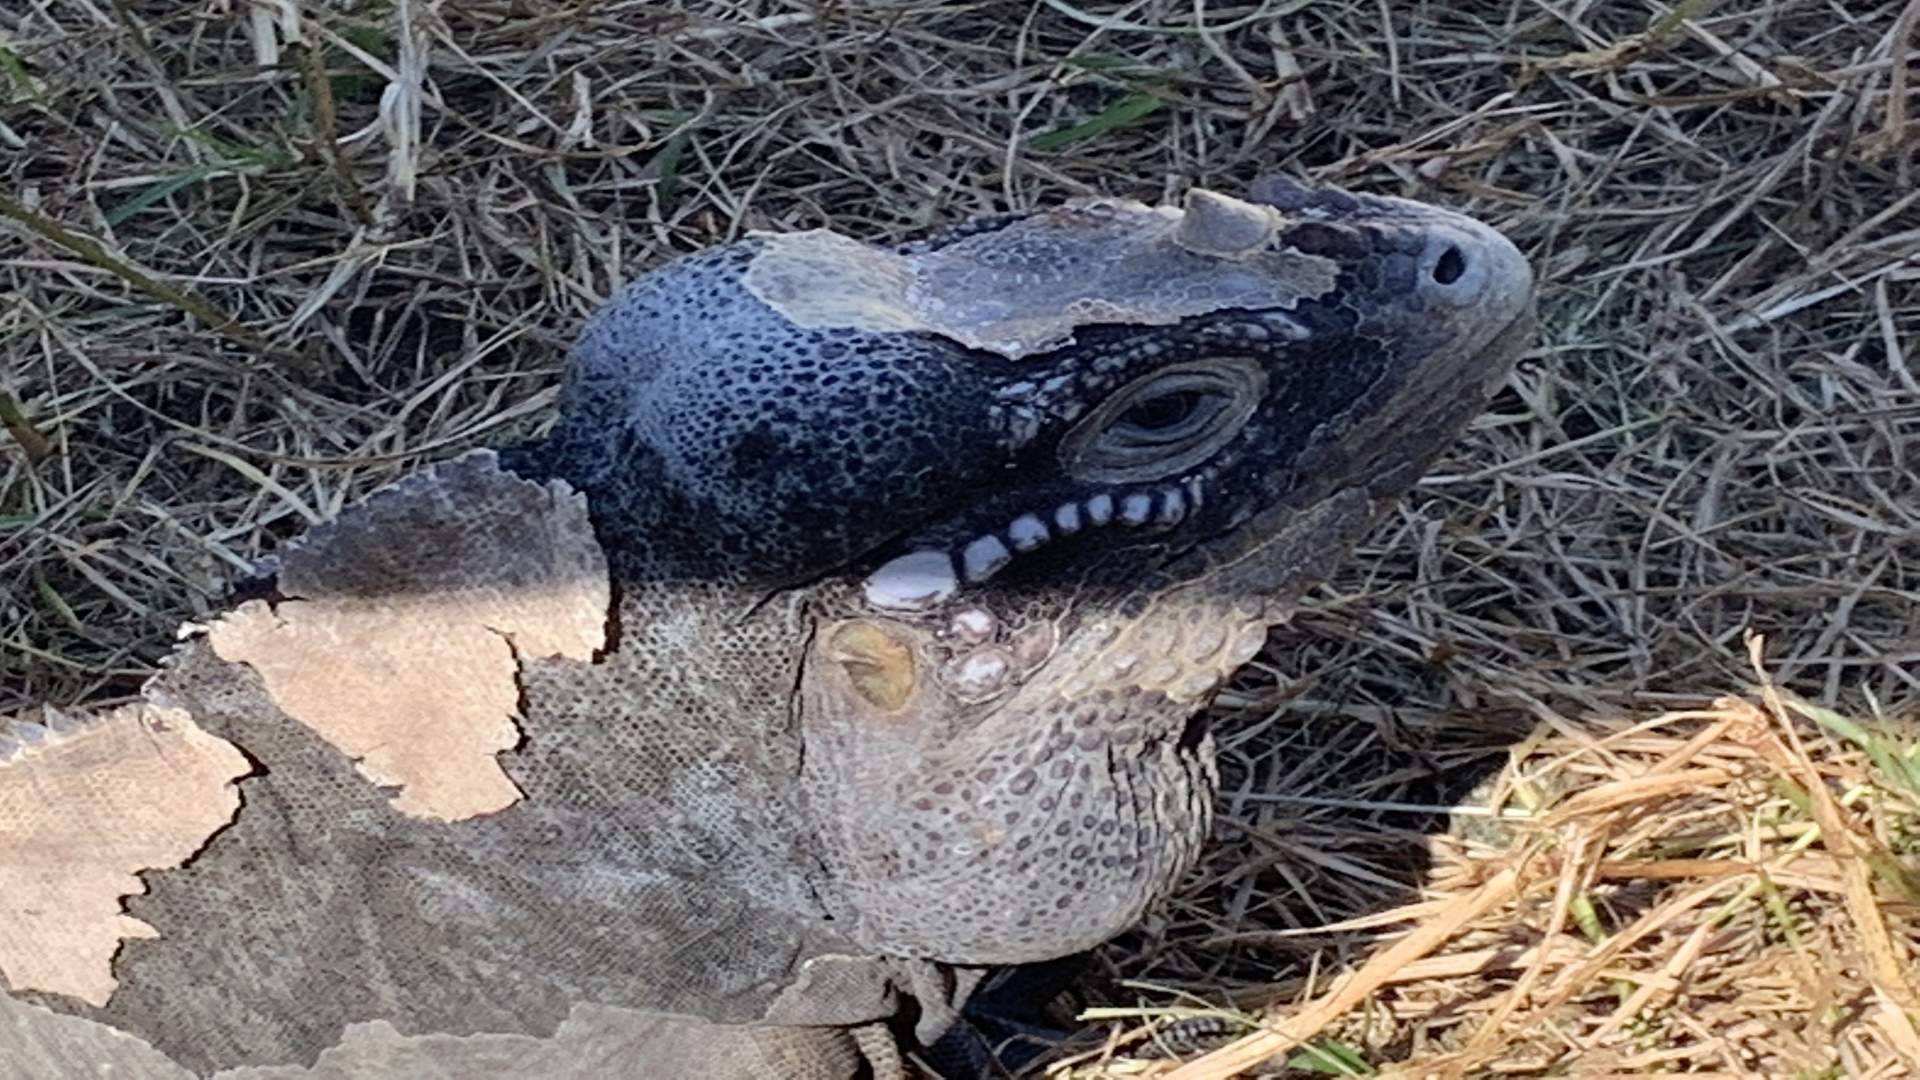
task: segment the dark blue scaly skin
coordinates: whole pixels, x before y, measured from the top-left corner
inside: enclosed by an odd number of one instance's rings
[[[1124,932],[1191,866],[1206,832],[1216,774],[1203,711],[1217,687],[1484,405],[1529,336],[1531,274],[1513,247],[1478,223],[1425,205],[1265,183],[1252,204],[1201,198],[1186,214],[1120,203],[1011,216],[889,252],[816,237],[755,237],[664,265],[619,294],[587,328],[569,360],[561,420],[542,443],[434,473],[420,491],[559,480],[583,493],[614,582],[613,641],[593,662],[519,657],[523,743],[500,760],[524,798],[502,811],[452,824],[404,817],[334,749],[282,713],[250,671],[190,642],[154,689],[259,763],[236,821],[182,868],[155,872],[127,908],[160,936],[126,943],[113,969],[121,984],[104,1009],[41,993],[27,999],[134,1033],[193,1070],[314,1061],[351,1023],[384,1019],[404,1034],[517,1032],[545,1040],[579,1004],[820,1029],[882,1022],[913,997],[931,1040],[979,967],[1063,957]],[[360,509],[311,544],[349,566],[357,545],[438,544]],[[1062,314],[1047,297],[1113,270],[1124,286]],[[841,1051],[805,1049],[821,1077]],[[1136,234],[1160,239],[1112,260]],[[887,293],[911,264],[914,288]]]

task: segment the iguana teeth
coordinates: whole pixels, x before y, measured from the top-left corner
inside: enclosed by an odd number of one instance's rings
[[[1054,523],[1056,528],[1064,534],[1070,535],[1078,531],[1082,526],[1081,507],[1077,502],[1069,502],[1061,505],[1054,511]]]
[[[1185,488],[1192,507],[1196,510],[1202,505],[1204,498],[1202,481],[1197,477],[1193,477],[1185,481]]]
[[[1169,489],[1163,495],[1157,520],[1162,524],[1171,526],[1180,523],[1186,517],[1187,509],[1185,497],[1178,489]]]
[[[924,549],[895,558],[872,573],[863,584],[866,597],[872,606],[894,610],[928,610],[950,597],[961,582],[978,583],[988,580],[1011,561],[1015,553],[1033,552],[1053,540],[1053,531],[1037,513],[1024,513],[1010,521],[1003,535],[985,534],[964,545],[958,556],[959,574],[954,571],[955,558],[942,552]],[[1124,526],[1139,527],[1151,524],[1178,525],[1200,501],[1200,481],[1195,478],[1185,481],[1185,491],[1173,486],[1159,492],[1139,491],[1123,494],[1118,502],[1108,493],[1095,494],[1083,503],[1065,502],[1052,512],[1053,525],[1062,535],[1071,535],[1087,524],[1104,527],[1117,517]]]
[[[957,590],[959,583],[951,556],[943,551],[921,550],[897,557],[878,568],[865,580],[863,590],[867,601],[875,607],[893,610],[926,610],[943,602]]]
[[[1016,552],[1028,552],[1036,549],[1049,541],[1051,536],[1046,526],[1035,514],[1024,514],[1014,520],[1007,528],[1007,536]]]
[[[1011,560],[1012,554],[999,537],[989,534],[975,539],[963,549],[962,560],[965,577],[970,582],[979,582],[988,579]]]
[[[1087,517],[1094,526],[1104,526],[1112,519],[1114,508],[1114,502],[1111,496],[1103,493],[1094,496],[1086,502]]]

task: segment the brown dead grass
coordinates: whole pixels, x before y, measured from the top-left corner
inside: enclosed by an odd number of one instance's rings
[[[167,650],[176,624],[219,606],[227,581],[285,536],[421,461],[534,433],[549,414],[559,355],[582,318],[619,283],[668,257],[759,228],[834,227],[874,238],[1089,191],[1160,199],[1195,183],[1232,190],[1270,169],[1467,208],[1510,231],[1542,270],[1544,340],[1475,429],[1221,705],[1228,773],[1220,841],[1186,891],[1152,925],[1101,953],[1089,1038],[1059,1049],[1072,1076],[1224,1076],[1305,1041],[1332,1055],[1296,1067],[1427,1076],[1706,1073],[1767,1076],[1903,1076],[1915,1073],[1918,796],[1831,723],[1850,717],[1898,734],[1920,724],[1920,188],[1916,188],[1915,0],[1881,3],[1265,3],[708,0],[293,3],[26,0],[0,17],[0,583],[0,708],[127,695]],[[1213,1055],[1176,1043],[1190,1013],[1244,1038]]]
[[[1456,828],[1425,841],[1432,863],[1417,895],[1397,905],[1322,925],[1250,933],[1244,925],[1175,927],[1161,945],[1215,958],[1250,944],[1282,947],[1293,957],[1280,976],[1239,987],[1159,985],[1135,1007],[1095,1009],[1089,1018],[1109,1021],[1104,1042],[1065,1059],[1051,1075],[1211,1080],[1289,1061],[1297,1074],[1432,1077],[1694,1073],[1747,1077],[1909,1076],[1919,1058],[1920,865],[1912,856],[1920,836],[1920,741],[1848,742],[1848,721],[1763,682],[1752,699],[1736,697],[1643,718],[1609,713],[1584,717],[1573,734],[1542,732],[1522,742]],[[1209,1052],[1166,1053],[1168,1038],[1198,1016],[1233,1038]],[[1216,876],[1193,899],[1195,908],[1215,907]]]

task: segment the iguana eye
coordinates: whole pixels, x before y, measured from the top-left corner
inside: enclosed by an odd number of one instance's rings
[[[1156,479],[1191,468],[1216,452],[1241,429],[1261,400],[1266,379],[1258,363],[1243,357],[1217,357],[1167,367],[1126,385],[1097,407],[1061,442],[1062,465],[1076,478],[1096,482],[1127,482]]]
[[[1173,442],[1203,426],[1223,402],[1217,395],[1208,395],[1196,390],[1178,390],[1152,397],[1131,406],[1112,427],[1113,433],[1147,442]]]

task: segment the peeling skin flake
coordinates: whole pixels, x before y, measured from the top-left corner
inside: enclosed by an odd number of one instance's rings
[[[197,727],[188,712],[141,703],[88,719],[48,711],[51,731],[19,723],[12,732],[17,748],[0,756],[0,973],[7,989],[61,994],[103,1007],[117,986],[110,965],[124,938],[157,936],[152,926],[122,913],[122,897],[144,891],[137,872],[180,866],[232,819],[241,802],[235,782],[251,768],[237,748]],[[19,738],[31,729],[37,738]]]
[[[373,784],[400,788],[393,800],[394,809],[415,816],[457,820],[503,809],[521,795],[494,760],[494,754],[517,743],[515,661],[507,642],[484,626],[486,603],[444,597],[440,603],[411,603],[396,611],[336,601],[282,603],[276,611],[263,601],[250,601],[212,626],[209,639],[221,659],[248,664],[259,673],[280,709],[356,760],[358,771]]]
[[[494,756],[517,743],[518,655],[590,660],[603,643],[610,597],[605,560],[588,523],[585,500],[558,482],[543,487],[500,471],[491,452],[478,452],[404,479],[344,512],[338,521],[316,529],[285,554],[279,589],[294,600],[247,602],[209,627],[209,641],[220,658],[256,669],[279,708],[351,758],[369,783],[398,788],[393,807],[412,816],[453,822],[503,809],[521,796]]]
[[[823,229],[755,236],[762,246],[744,274],[748,290],[797,326],[854,328],[875,332],[928,332],[1014,360],[1069,344],[1077,327],[1093,323],[1167,324],[1225,308],[1284,309],[1332,290],[1338,277],[1334,261],[1269,243],[1285,218],[1279,211],[1196,189],[1184,211],[1116,199],[1095,199],[1040,214],[927,251],[910,254],[887,251]]]

